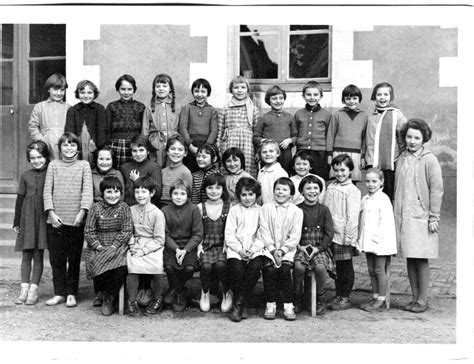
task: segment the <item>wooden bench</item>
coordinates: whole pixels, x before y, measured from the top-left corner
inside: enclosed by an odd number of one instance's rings
[[[125,315],[124,314],[125,296],[125,284],[122,284],[122,285],[119,292],[119,307],[118,314],[121,316]]]

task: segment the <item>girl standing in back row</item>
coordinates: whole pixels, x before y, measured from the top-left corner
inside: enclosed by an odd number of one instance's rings
[[[253,140],[253,131],[258,121],[259,115],[258,109],[253,103],[249,96],[250,88],[247,79],[241,76],[236,76],[231,82],[229,86],[229,91],[232,95],[231,99],[225,107],[219,112],[218,123],[218,133],[216,142],[221,154],[227,149],[231,147],[237,147],[242,151],[245,157],[246,165],[246,171],[252,175],[252,177],[256,177],[257,173]]]

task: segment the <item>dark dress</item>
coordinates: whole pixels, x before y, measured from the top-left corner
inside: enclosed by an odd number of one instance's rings
[[[203,253],[200,258],[200,264],[214,264],[217,262],[222,262],[226,263],[227,259],[226,254],[223,248],[225,224],[230,206],[230,202],[224,202],[221,215],[218,219],[212,220],[207,214],[206,205],[203,201],[202,206],[202,210],[203,216],[202,216],[204,231],[204,238],[202,243]]]
[[[15,251],[21,251],[29,249],[47,249],[46,223],[47,215],[44,211],[43,198],[43,192],[47,168],[46,164],[41,170],[31,169],[24,172],[21,176],[15,209],[15,213],[13,226],[20,226],[20,231],[16,238]]]

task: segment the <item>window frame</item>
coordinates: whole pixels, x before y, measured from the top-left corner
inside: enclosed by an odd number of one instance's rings
[[[331,89],[332,79],[332,26],[328,24],[328,29],[306,30],[296,30],[290,31],[290,26],[295,24],[288,24],[286,25],[275,25],[275,30],[258,32],[258,35],[278,35],[278,43],[279,53],[277,62],[279,70],[279,78],[265,79],[249,79],[251,91],[264,91],[273,85],[277,85],[283,88],[287,91],[301,91],[302,85],[309,81],[316,81],[320,83],[325,91]],[[328,34],[328,77],[322,78],[289,78],[290,53],[290,36],[300,34]],[[247,32],[240,32],[240,25],[234,26],[231,32],[233,45],[234,43],[233,52],[234,56],[233,75],[240,75],[240,40],[241,36],[251,36],[257,34],[253,31]]]

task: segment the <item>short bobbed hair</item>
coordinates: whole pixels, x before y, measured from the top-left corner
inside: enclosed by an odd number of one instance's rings
[[[305,185],[309,183],[316,183],[319,187],[321,193],[323,190],[323,186],[322,182],[319,178],[314,175],[310,175],[312,174],[305,176],[301,181],[298,187],[298,191],[301,193],[303,192],[304,188]]]
[[[89,86],[92,90],[94,94],[94,100],[98,97],[99,93],[99,89],[98,88],[92,81],[86,80],[81,80],[77,85],[75,92],[75,96],[78,100],[80,91],[84,90],[86,86]]]
[[[229,195],[226,184],[224,176],[220,173],[213,173],[208,176],[205,179],[202,185],[202,192],[206,193],[205,192],[207,187],[210,186],[216,185],[216,184],[222,187],[222,200],[224,201],[228,201],[229,199]]]
[[[186,182],[182,179],[180,178],[171,186],[170,190],[170,194],[171,196],[175,189],[182,189],[186,191],[188,199],[188,201],[191,196],[191,186]]]
[[[147,137],[141,134],[137,134],[133,136],[130,141],[130,148],[132,148],[134,146],[141,147],[145,147],[145,148],[148,152],[150,151],[150,147],[149,142]]]
[[[252,192],[255,193],[257,198],[260,197],[261,193],[261,186],[259,182],[252,178],[248,177],[243,177],[238,180],[238,181],[236,185],[236,195],[239,201],[240,201],[240,197],[244,189]]]
[[[136,82],[136,81],[134,77],[128,74],[124,74],[118,78],[115,84],[115,88],[118,92],[123,81],[126,81],[129,82],[132,86],[135,93],[137,89]]]
[[[155,179],[149,176],[139,177],[133,184],[135,190],[136,189],[141,188],[146,189],[151,193],[155,192],[156,190],[156,183]]]
[[[184,137],[179,134],[175,134],[168,139],[165,150],[168,151],[171,146],[177,143],[179,143],[183,145],[187,154],[188,150],[188,146]]]
[[[344,164],[350,171],[353,171],[354,169],[354,164],[352,159],[348,154],[344,153],[342,154],[340,154],[334,158],[333,159],[331,165],[332,167],[336,166],[340,164]]]
[[[58,140],[57,146],[60,154],[62,154],[60,152],[62,144],[66,143],[66,142],[70,143],[74,143],[78,145],[77,146],[78,154],[80,154],[82,150],[82,144],[78,136],[71,132],[65,132]]]
[[[304,150],[300,150],[296,152],[292,159],[292,167],[294,171],[294,166],[297,158],[300,158],[301,160],[305,160],[309,162],[310,166],[310,170],[312,169],[311,165],[312,166],[314,162],[314,160],[312,156],[308,151]]]
[[[376,174],[382,183],[383,185],[384,181],[384,175],[382,170],[376,167],[372,167],[368,169],[367,169],[365,173],[365,177],[366,176],[369,174]]]
[[[119,190],[122,194],[123,192],[123,188],[122,184],[119,179],[115,176],[107,176],[100,182],[99,187],[101,195],[103,196],[105,190],[110,189],[114,189]]]
[[[352,84],[350,84],[343,89],[342,93],[342,97],[341,99],[342,103],[345,103],[345,100],[343,100],[347,97],[351,97],[356,96],[359,98],[359,102],[363,101],[362,100],[362,94],[360,89],[356,86]]]
[[[56,73],[49,76],[45,83],[44,88],[47,92],[50,88],[63,88],[67,89],[68,88],[68,84],[64,75]]]
[[[205,153],[210,155],[211,157],[211,163],[213,164],[219,162],[220,158],[219,151],[217,147],[215,145],[206,143],[199,147],[196,153],[196,157],[199,153]]]
[[[200,78],[198,79],[197,79],[192,83],[191,90],[192,93],[195,88],[200,88],[201,86],[207,90],[207,96],[210,96],[212,91],[210,83],[206,79]]]
[[[386,87],[390,89],[390,94],[391,96],[390,101],[393,101],[395,98],[394,89],[392,85],[390,83],[386,82],[383,82],[376,84],[373,89],[371,96],[371,101],[375,101],[376,99],[376,95],[379,88]]]
[[[230,157],[234,157],[240,159],[241,165],[241,169],[245,171],[245,157],[243,153],[239,148],[235,147],[232,147],[225,150],[222,156],[222,161],[227,172],[229,172],[227,169],[225,161],[226,162]]]
[[[232,88],[233,88],[235,84],[241,83],[245,83],[247,87],[247,92],[250,93],[250,85],[247,79],[244,77],[240,75],[238,75],[232,79],[229,85],[229,92],[232,93]]]
[[[290,189],[290,194],[293,196],[295,193],[295,187],[293,182],[290,178],[286,177],[280,177],[274,182],[273,189],[275,191],[277,185],[279,185],[288,186]]]
[[[273,96],[281,94],[284,98],[285,101],[286,99],[286,94],[285,90],[284,90],[277,85],[274,85],[267,90],[265,96],[265,101],[269,106],[270,104],[270,98]]]

